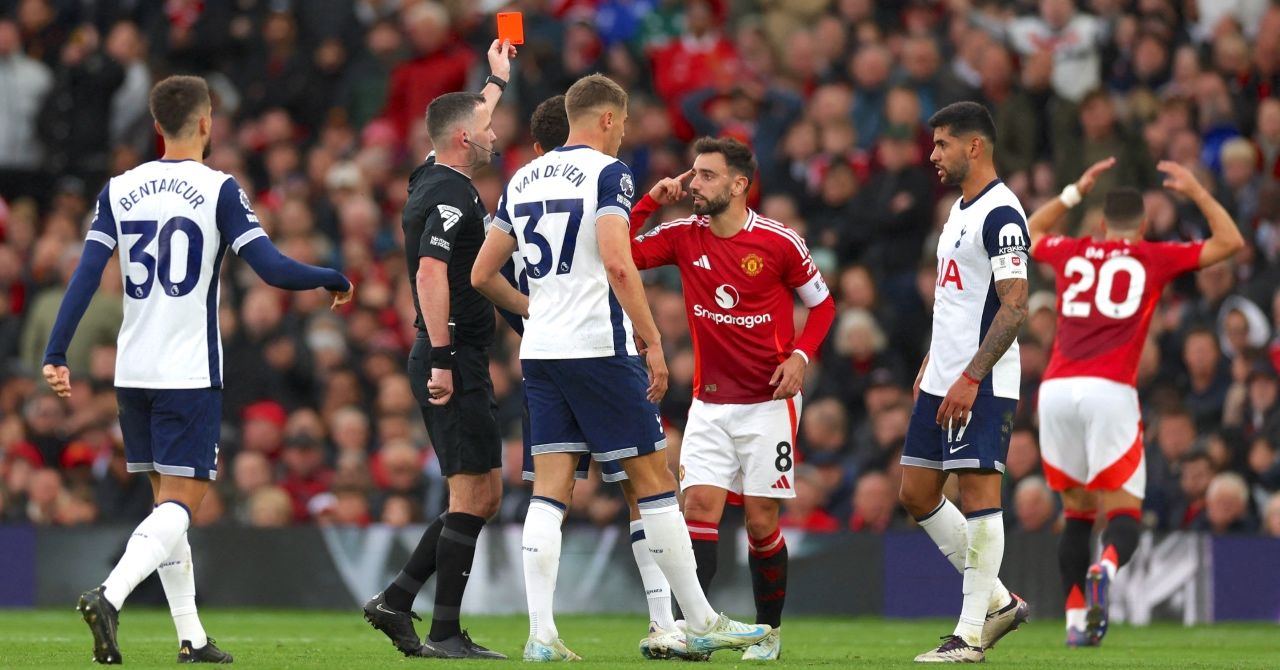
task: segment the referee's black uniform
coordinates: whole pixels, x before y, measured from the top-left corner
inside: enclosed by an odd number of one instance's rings
[[[417,316],[417,335],[408,362],[408,374],[415,397],[419,403],[444,476],[461,473],[482,474],[501,467],[501,440],[496,420],[496,406],[489,369],[488,347],[493,344],[496,325],[493,304],[471,286],[471,270],[485,237],[486,211],[469,176],[430,158],[412,173],[402,221],[405,237],[405,253]],[[454,394],[445,406],[431,405],[427,385],[431,375],[432,350],[415,284],[421,257],[431,257],[447,263],[450,303],[451,345],[455,352],[453,371]]]

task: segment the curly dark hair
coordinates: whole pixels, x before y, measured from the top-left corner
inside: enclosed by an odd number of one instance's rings
[[[530,130],[533,138],[540,146],[544,152],[565,145],[569,132],[568,116],[565,105],[565,95],[557,95],[541,102],[533,113],[530,120]]]

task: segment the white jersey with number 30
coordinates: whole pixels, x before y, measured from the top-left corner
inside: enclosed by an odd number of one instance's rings
[[[220,387],[222,356],[218,320],[220,263],[228,246],[238,251],[244,244],[266,234],[258,225],[248,198],[231,176],[194,161],[157,161],[152,161],[111,179],[100,196],[88,240],[114,249],[118,244],[124,286],[123,323],[119,334],[115,382],[118,387],[174,389]]]

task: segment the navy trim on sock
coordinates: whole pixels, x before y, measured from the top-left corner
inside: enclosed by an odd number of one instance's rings
[[[670,491],[649,496],[639,498],[637,502],[642,503],[657,502],[667,498],[675,499],[675,495],[674,491]]]
[[[986,508],[973,511],[965,514],[965,517],[970,520],[981,518],[1002,513],[1002,508],[998,507],[993,508]]]
[[[631,542],[633,543],[644,540],[646,539],[645,533],[643,529],[636,531],[631,533]]]
[[[944,497],[932,511],[922,516],[915,519],[918,523],[923,523],[937,514],[945,505],[948,500]]]
[[[192,513],[189,507],[185,504],[177,500],[170,499],[166,499],[155,504],[153,508],[157,508],[161,505],[166,504],[173,504],[182,508],[187,513],[189,524],[192,518]]]
[[[540,501],[557,508],[563,512],[567,510],[567,505],[554,499],[548,497],[535,495],[531,497],[531,501]]]

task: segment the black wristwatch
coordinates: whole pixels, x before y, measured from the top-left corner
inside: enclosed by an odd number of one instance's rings
[[[486,85],[491,83],[497,86],[501,91],[505,92],[508,82],[501,78],[491,74],[486,78],[485,83]]]

